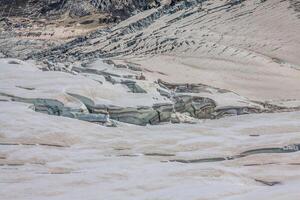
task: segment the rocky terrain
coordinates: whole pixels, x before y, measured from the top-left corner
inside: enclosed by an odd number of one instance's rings
[[[18,17],[35,18],[42,18],[44,17],[50,19],[54,18],[58,18],[62,15],[67,13],[70,17],[81,17],[95,13],[100,12],[108,13],[112,15],[121,17],[123,19],[136,13],[144,10],[160,6],[162,2],[151,0],[134,0],[136,1],[128,0],[66,0],[42,0],[38,1],[34,0],[1,0],[0,3],[3,5],[1,15],[7,17],[14,16]]]
[[[2,10],[0,15],[0,193],[2,199],[108,199],[298,199],[299,176],[300,123],[300,31],[299,0],[186,0],[182,1],[118,0],[46,0],[38,1],[28,0],[0,1]]]

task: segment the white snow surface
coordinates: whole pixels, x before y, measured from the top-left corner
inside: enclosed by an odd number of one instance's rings
[[[190,125],[165,125],[141,127],[126,124],[116,128],[109,128],[81,121],[38,113],[31,110],[28,104],[8,102],[0,102],[0,143],[15,143],[21,145],[0,145],[0,191],[1,199],[10,200],[59,199],[85,199],[89,200],[106,199],[254,199],[299,199],[300,174],[299,170],[300,152],[277,154],[258,154],[232,160],[218,162],[196,163],[189,163],[167,162],[176,159],[194,159],[231,156],[250,149],[270,147],[281,147],[289,144],[300,143],[300,113],[262,114],[237,117],[232,117]],[[277,181],[281,183],[274,186],[268,186],[254,180]],[[65,147],[60,147],[40,145],[23,145],[27,142],[34,144],[58,144]],[[249,136],[252,134],[260,135],[256,137]],[[167,154],[162,157],[158,154]]]
[[[87,122],[58,116],[53,116],[33,111],[31,104],[15,102],[3,95],[0,102],[0,197],[5,200],[46,200],[84,199],[88,200],[109,199],[162,199],[231,199],[298,199],[300,179],[300,152],[286,153],[263,153],[232,159],[228,159],[245,151],[266,148],[281,148],[288,145],[300,143],[300,112],[276,113],[229,117],[217,120],[196,121],[196,124],[166,124],[143,127],[121,123],[115,129]],[[82,103],[67,94],[69,92],[84,95],[94,100],[103,98],[109,103],[130,105],[136,94],[130,93],[122,86],[105,82],[101,84],[94,80],[102,77],[97,75],[74,75],[62,72],[42,72],[35,64],[14,59],[0,59],[0,93],[27,98],[47,98],[59,100],[69,107],[85,107]],[[176,160],[193,160],[211,158],[227,158],[222,161],[194,163],[173,162]],[[210,97],[226,102],[228,96],[212,92]],[[148,93],[143,96],[144,100],[135,101],[146,105],[145,100],[156,93],[147,87]],[[233,98],[232,104],[244,98],[234,93],[226,93]],[[259,181],[274,182],[279,184],[269,186]],[[144,82],[151,85],[151,81]],[[120,98],[120,94],[127,94]],[[115,70],[113,67],[106,70]]]
[[[135,77],[143,73],[147,80],[132,79],[148,93],[132,93],[127,86],[119,83],[113,84],[97,73],[70,73],[54,71],[42,71],[40,66],[32,61],[23,61],[11,58],[0,59],[0,200],[175,200],[300,200],[300,151],[280,153],[283,148],[300,148],[300,112],[269,113],[227,117],[215,120],[194,120],[195,124],[174,124],[168,123],[152,126],[148,125],[144,127],[117,122],[117,127],[109,127],[60,116],[49,115],[33,111],[31,104],[14,101],[10,97],[50,99],[59,101],[67,107],[88,112],[85,104],[70,94],[76,94],[89,98],[97,105],[109,105],[127,107],[151,106],[158,103],[171,103],[170,99],[161,95],[158,91],[158,79],[172,83],[199,83],[208,85],[209,89],[192,95],[210,98],[216,102],[218,108],[239,107],[256,108],[262,106],[252,100],[271,103],[278,106],[296,108],[300,106],[300,61],[299,57],[300,41],[299,15],[290,5],[290,1],[268,0],[263,3],[259,0],[248,0],[239,5],[228,8],[223,6],[228,1],[218,0],[210,0],[203,4],[203,9],[197,6],[162,16],[145,26],[121,35],[113,42],[104,35],[93,39],[89,45],[76,47],[71,52],[87,53],[94,52],[130,52],[110,59],[117,64],[132,64],[139,67],[143,72],[107,65],[100,58],[87,65],[90,69],[122,76],[113,78],[118,81],[131,79],[122,77]],[[157,12],[159,7],[138,14],[122,22],[111,29],[113,34]],[[251,150],[256,153],[245,156],[240,155]],[[128,45],[134,37],[137,41],[135,45]],[[0,52],[0,57],[6,56]]]

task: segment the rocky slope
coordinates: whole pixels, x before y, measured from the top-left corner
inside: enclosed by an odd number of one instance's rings
[[[26,17],[31,18],[54,17],[58,17],[64,13],[68,11],[71,16],[82,16],[90,14],[93,11],[95,11],[94,7],[90,5],[89,1],[81,0],[74,1],[60,0],[43,0],[39,1],[31,0],[0,0],[0,4],[3,5],[2,10],[2,17]]]
[[[1,0],[0,3],[2,5],[1,16],[4,17],[10,16],[21,17],[39,18],[46,17],[48,18],[59,17],[67,12],[71,17],[80,17],[84,16],[89,15],[96,12],[105,12],[123,19],[131,15],[140,11],[160,6],[161,5],[160,1],[148,0],[83,0],[43,0],[39,1],[33,0]]]

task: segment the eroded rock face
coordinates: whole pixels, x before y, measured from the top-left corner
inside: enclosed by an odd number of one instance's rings
[[[138,11],[145,10],[156,7],[160,6],[160,0],[92,0],[91,3],[97,8],[104,11],[111,13],[118,13],[122,16],[129,16]]]
[[[34,17],[50,15],[58,15],[62,14],[64,6],[66,6],[66,1],[62,0],[49,0],[51,1],[44,0],[40,1],[30,0],[13,0],[15,1],[7,0],[1,0],[0,3],[3,7],[2,16],[8,17],[13,16],[26,17],[30,17],[28,16]]]
[[[137,12],[159,6],[161,2],[153,0],[115,0],[49,0],[42,0],[38,1],[34,0],[1,0],[0,4],[2,7],[1,15],[5,17],[9,16],[28,17],[58,17],[63,14],[68,12],[69,16],[74,17],[80,17],[88,15],[94,12],[99,12],[108,13],[121,18],[126,18]]]

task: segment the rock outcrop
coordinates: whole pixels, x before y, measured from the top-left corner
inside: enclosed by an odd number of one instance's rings
[[[12,16],[38,18],[42,17],[53,18],[57,18],[66,13],[71,17],[82,17],[97,12],[101,12],[109,14],[124,19],[140,11],[160,6],[160,2],[153,0],[87,0],[42,0],[38,1],[34,0],[0,0],[1,9],[0,10],[0,15],[4,17]]]

